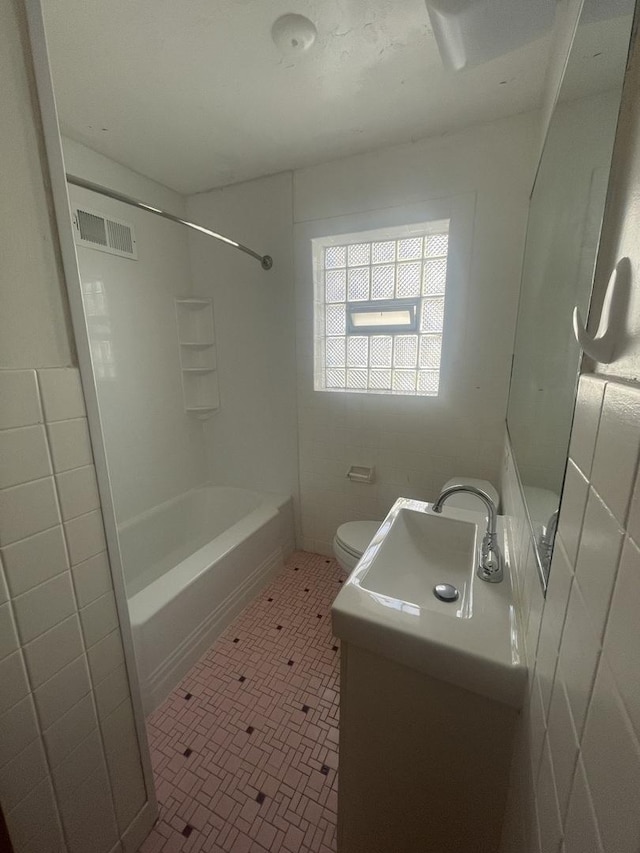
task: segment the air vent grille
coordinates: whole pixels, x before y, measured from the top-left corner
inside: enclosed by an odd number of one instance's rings
[[[108,245],[104,218],[80,209],[77,211],[78,227],[80,236],[83,241],[87,241],[104,247]]]
[[[97,212],[84,208],[77,208],[74,212],[74,221],[76,242],[80,245],[132,259],[137,259],[137,250],[135,236],[132,226],[125,222],[106,217]]]
[[[131,228],[121,223],[107,219],[106,221],[107,231],[110,247],[127,254],[133,254],[134,251]]]

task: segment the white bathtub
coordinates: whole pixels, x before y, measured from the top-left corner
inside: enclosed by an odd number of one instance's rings
[[[242,608],[280,568],[293,547],[293,518],[291,498],[226,487],[208,486],[193,490],[120,526],[118,530],[129,603],[129,609],[144,707],[147,714],[159,705],[211,643]]]

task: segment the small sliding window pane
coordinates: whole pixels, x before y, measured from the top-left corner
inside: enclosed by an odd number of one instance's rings
[[[404,332],[417,330],[418,322],[418,301],[395,300],[384,303],[380,302],[354,303],[346,305],[347,331],[350,334],[377,333],[384,331],[391,332]]]

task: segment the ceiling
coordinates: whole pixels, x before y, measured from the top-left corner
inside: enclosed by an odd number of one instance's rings
[[[444,70],[423,0],[257,0],[43,0],[54,81],[63,133],[117,161],[186,195],[259,176],[434,135],[531,109],[538,104],[546,66],[547,37],[460,73]],[[282,57],[270,37],[271,24],[281,15],[290,11],[306,15],[317,25],[318,39],[309,52],[293,59]]]

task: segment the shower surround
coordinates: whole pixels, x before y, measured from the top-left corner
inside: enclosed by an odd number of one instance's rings
[[[77,245],[84,308],[118,538],[145,713],[152,711],[240,610],[281,567],[294,546],[293,508],[298,492],[294,334],[274,334],[275,328],[295,329],[291,268],[291,176],[277,176],[262,182],[261,201],[220,192],[187,199],[73,141],[64,140],[67,171],[123,194],[138,196],[154,206],[217,228],[274,254],[274,268],[268,271],[233,248],[77,185],[70,188],[72,204],[133,226],[138,260]],[[220,396],[208,387],[214,378]]]

